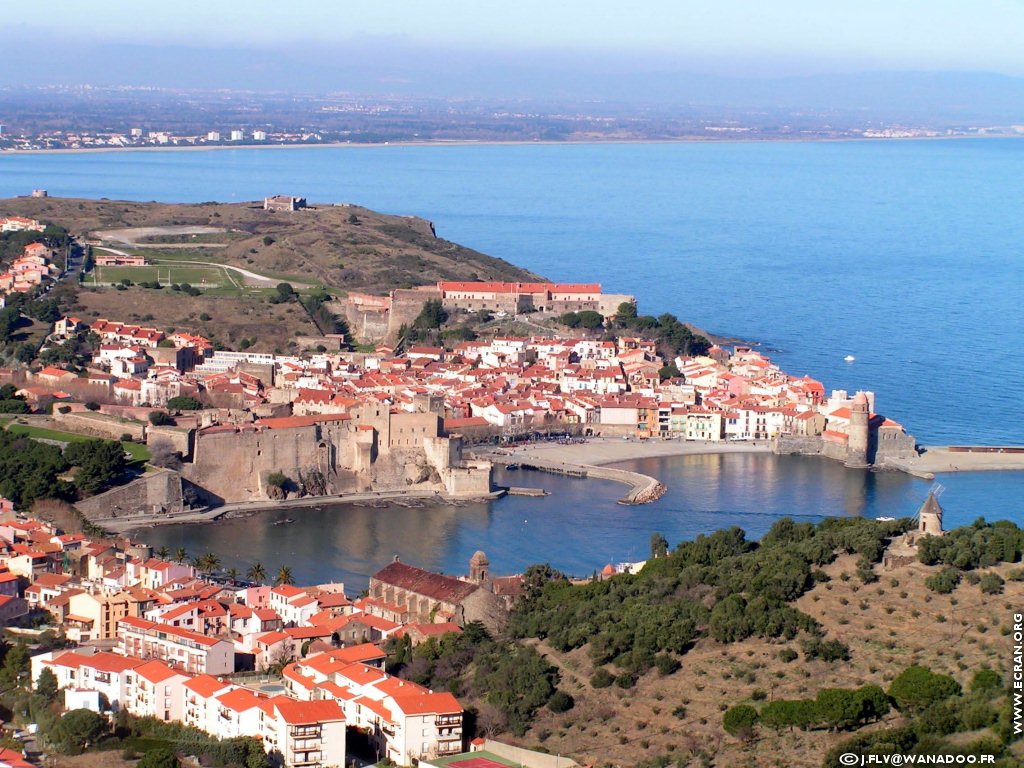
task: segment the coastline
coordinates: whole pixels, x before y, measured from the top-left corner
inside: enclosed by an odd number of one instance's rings
[[[771,446],[766,442],[720,443],[673,440],[628,440],[605,438],[590,438],[585,443],[569,445],[539,443],[507,449],[506,461],[519,461],[533,458],[547,461],[580,465],[605,466],[633,460],[675,456],[746,453],[772,453]]]
[[[321,148],[354,148],[476,146],[557,146],[710,144],[728,143],[735,144],[775,143],[785,144],[924,141],[1022,139],[1024,135],[956,135],[900,137],[802,137],[796,138],[770,137],[758,138],[684,137],[673,139],[588,139],[558,141],[550,140],[512,140],[506,141],[469,139],[371,142],[346,142],[242,144],[236,145],[196,145],[61,148],[57,149],[0,149],[0,157],[57,154],[92,154],[126,152],[194,152],[232,150],[259,150],[263,149],[286,150]]]

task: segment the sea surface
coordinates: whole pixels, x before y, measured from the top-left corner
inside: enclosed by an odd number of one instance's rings
[[[607,291],[636,294],[644,313],[672,312],[704,329],[756,341],[790,373],[820,377],[828,389],[875,390],[876,407],[927,444],[1024,444],[1020,383],[1024,374],[1024,277],[1024,140],[982,140],[764,143],[399,146],[242,150],[0,155],[0,197],[45,187],[53,195],[179,202],[255,200],[269,194],[299,194],[314,202],[351,202],[390,213],[419,215],[434,222],[439,235],[563,281],[600,281]],[[431,510],[343,508],[305,515],[291,526],[268,526],[264,516],[221,525],[186,527],[147,533],[154,542],[187,541],[192,550],[215,546],[225,557],[274,564],[287,558],[299,576],[325,578],[335,571],[357,581],[396,553],[427,566],[461,572],[475,548],[487,548],[496,568],[507,571],[542,559],[579,574],[610,561],[644,557],[651,531],[662,531],[672,540],[739,523],[756,536],[782,514],[811,519],[828,514],[899,515],[916,508],[929,484],[902,476],[851,472],[819,460],[728,456],[708,462],[692,457],[644,461],[645,471],[664,478],[671,492],[657,504],[630,509],[616,504],[619,486],[538,475],[530,484],[555,484],[559,490],[546,499],[506,499],[492,504]],[[981,514],[1023,521],[1024,473],[983,473],[941,477],[949,520],[961,524]]]

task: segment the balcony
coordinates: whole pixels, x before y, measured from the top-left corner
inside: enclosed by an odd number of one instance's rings
[[[319,766],[323,758],[322,752],[318,751],[312,752],[294,752],[288,762],[293,766]]]
[[[443,756],[453,754],[458,754],[462,752],[462,740],[461,739],[454,741],[438,741],[437,746],[437,750],[438,756]]]

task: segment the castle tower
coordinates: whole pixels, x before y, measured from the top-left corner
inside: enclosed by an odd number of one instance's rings
[[[848,436],[846,466],[860,468],[869,466],[868,457],[870,408],[867,397],[863,391],[858,391],[852,402]]]
[[[919,523],[918,528],[918,533],[924,535],[943,536],[942,519],[943,511],[936,497],[934,490],[929,492],[927,498],[920,508],[918,512]]]
[[[489,561],[484,552],[479,550],[471,558],[470,563],[469,582],[480,584],[486,583],[489,579]]]

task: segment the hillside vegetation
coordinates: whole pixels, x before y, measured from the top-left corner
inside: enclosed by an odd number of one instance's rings
[[[431,222],[412,217],[388,215],[351,205],[322,205],[294,212],[269,212],[262,210],[262,202],[177,204],[78,199],[21,197],[0,201],[0,213],[57,222],[76,235],[130,228],[202,227],[210,229],[195,233],[155,232],[103,238],[109,245],[124,251],[142,254],[175,251],[183,258],[231,265],[269,276],[288,276],[314,284],[319,283],[340,289],[382,293],[402,285],[425,285],[444,279],[473,280],[529,280],[538,277],[505,261],[436,237]]]
[[[919,561],[884,570],[879,563],[890,540],[901,536],[908,523],[844,518],[813,525],[781,520],[758,542],[750,542],[737,527],[682,543],[670,553],[661,536],[652,538],[652,549],[662,554],[638,572],[576,585],[545,565],[528,569],[524,597],[512,616],[510,635],[499,643],[518,654],[512,670],[495,661],[492,642],[465,636],[400,651],[392,658],[397,672],[439,688],[449,688],[474,704],[477,732],[496,734],[605,768],[713,766],[833,768],[840,753],[995,754],[1001,767],[1022,764],[1010,732],[1008,686],[1014,606],[1022,605],[1024,532],[1012,523],[981,521],[921,545]],[[519,668],[532,670],[525,680],[514,675]]]

